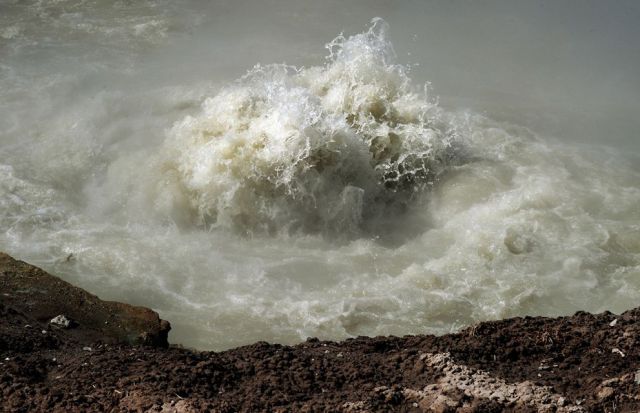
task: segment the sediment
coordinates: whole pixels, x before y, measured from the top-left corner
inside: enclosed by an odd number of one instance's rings
[[[607,312],[595,315],[581,312],[567,318],[528,317],[480,323],[455,334],[394,337],[356,337],[339,343],[312,339],[291,347],[263,342],[222,352],[204,352],[167,346],[169,324],[149,309],[103,300],[30,265],[0,253],[0,406],[3,411],[30,412],[130,411],[137,412],[391,412],[640,412],[640,307],[618,315]]]

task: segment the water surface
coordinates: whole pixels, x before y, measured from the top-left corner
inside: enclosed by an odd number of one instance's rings
[[[638,7],[634,2],[482,2],[316,2],[64,1],[3,1],[0,10],[0,249],[44,268],[104,298],[149,306],[173,323],[171,341],[203,349],[223,349],[260,340],[293,343],[310,336],[338,339],[359,335],[445,333],[480,320],[522,315],[559,315],[580,311],[620,311],[637,305],[640,295],[640,166],[638,133],[640,106]]]

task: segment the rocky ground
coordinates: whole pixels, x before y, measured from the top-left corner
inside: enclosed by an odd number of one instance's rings
[[[165,346],[169,325],[148,309],[104,301],[29,265],[0,254],[0,405],[4,411],[30,412],[121,411],[152,412],[392,412],[640,412],[640,307],[620,315],[578,313],[570,317],[551,318],[529,317],[482,323],[447,336],[361,337],[337,343],[310,339],[293,347],[260,343],[219,353],[195,351]]]

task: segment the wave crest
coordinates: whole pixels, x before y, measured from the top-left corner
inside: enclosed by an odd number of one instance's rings
[[[340,35],[326,46],[331,51],[324,66],[299,68],[282,64],[257,65],[244,76],[205,101],[200,114],[187,117],[173,126],[165,143],[162,168],[175,179],[199,224],[232,228],[244,232],[308,232],[357,234],[375,228],[375,222],[389,213],[401,211],[438,178],[454,157],[455,130],[432,100],[412,86],[405,67],[395,62],[395,54],[386,34],[387,24],[380,19],[374,19],[368,31],[346,38]]]

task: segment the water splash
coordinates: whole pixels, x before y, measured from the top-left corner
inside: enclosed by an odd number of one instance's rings
[[[176,41],[171,28],[150,42],[145,36],[131,36],[131,23],[169,17],[163,27],[181,27],[161,4],[128,19],[118,15],[99,23],[109,29],[76,36],[63,16],[52,12],[42,25],[39,20],[1,33],[0,46],[12,52],[0,64],[0,164],[0,248],[44,268],[103,297],[153,307],[175,326],[170,340],[195,347],[220,349],[261,340],[294,343],[309,336],[337,339],[356,335],[442,333],[479,320],[520,315],[559,315],[581,310],[622,310],[635,306],[640,298],[640,178],[638,166],[616,151],[565,144],[528,129],[469,112],[445,110],[410,81],[408,68],[397,63],[384,23],[378,19],[363,33],[330,41],[326,63],[317,67],[255,66],[245,77],[223,87],[209,83],[219,68],[199,79],[173,69],[159,77],[168,66],[195,63],[176,51],[186,45],[198,59],[211,39],[205,32],[174,48],[159,45]],[[231,37],[225,40],[225,58],[245,53]],[[59,38],[60,50],[31,44],[31,39]],[[136,54],[152,46],[160,59],[147,61]],[[308,45],[290,41],[284,46],[304,55]],[[98,16],[107,16],[89,2],[82,2]],[[390,244],[374,237],[394,233]],[[186,15],[199,14],[200,9],[185,6]],[[614,119],[603,123],[616,135]],[[136,76],[122,79],[124,66]],[[75,2],[46,3],[53,8]]]
[[[160,163],[164,174],[171,177],[179,191],[179,200],[186,199],[199,225],[232,228],[242,233],[280,233],[303,232],[359,235],[363,230],[376,231],[376,221],[390,213],[399,214],[442,174],[454,157],[455,134],[452,125],[446,121],[436,104],[413,88],[405,67],[396,63],[393,48],[386,35],[387,25],[380,19],[374,19],[368,31],[347,38],[339,36],[327,45],[330,53],[324,66],[301,68],[284,65],[257,65],[240,79],[205,101],[201,113],[178,122],[169,133]]]

